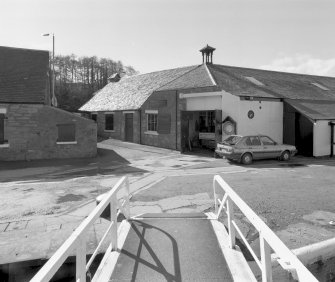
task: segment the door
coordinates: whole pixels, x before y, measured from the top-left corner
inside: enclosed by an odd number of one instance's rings
[[[181,152],[185,152],[188,148],[189,150],[189,113],[185,112],[186,111],[181,111]]]
[[[308,119],[304,116],[297,112],[296,114],[295,127],[296,130],[295,135],[296,143],[295,145],[298,151],[298,154],[306,156],[312,156],[313,154],[313,123]]]
[[[133,113],[126,113],[125,116],[125,141],[132,142],[133,142]]]
[[[266,136],[260,136],[260,139],[262,143],[264,152],[263,151],[264,158],[275,158],[280,156],[281,151],[280,149],[272,139]]]
[[[248,151],[252,152],[254,160],[255,159],[260,159],[264,158],[264,150],[262,145],[258,136],[251,136],[246,139],[245,143],[247,147]]]

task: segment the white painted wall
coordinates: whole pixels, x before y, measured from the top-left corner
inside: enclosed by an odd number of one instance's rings
[[[238,97],[228,93],[224,92],[222,96],[222,103],[223,119],[228,115],[234,119],[237,123],[237,134],[243,135],[260,134],[268,135],[277,142],[282,143],[283,139],[283,103],[279,101],[264,101],[242,100]],[[249,119],[247,114],[250,110],[254,111],[254,119]]]
[[[198,111],[222,109],[222,119],[224,120],[228,115],[237,122],[237,134],[245,135],[258,134],[268,135],[277,142],[282,143],[283,139],[283,102],[265,101],[241,101],[239,97],[223,91],[222,92],[206,93],[183,94],[182,98],[186,98],[186,111]],[[249,110],[253,110],[255,114],[253,119],[249,119],[247,115]]]
[[[221,109],[221,95],[211,96],[200,96],[209,93],[197,93],[196,95],[199,97],[187,97],[186,102],[186,110],[189,111],[197,111],[214,110]]]
[[[313,156],[317,157],[320,156],[325,156],[330,155],[331,150],[330,149],[330,140],[331,128],[328,123],[330,122],[327,120],[320,120],[322,121],[318,121],[314,122],[313,127]],[[334,153],[335,151],[335,145],[334,147]]]
[[[262,134],[267,135],[277,142],[282,143],[283,141],[283,103],[279,101],[247,101],[243,100],[245,101],[240,101],[239,113],[238,126],[238,133],[244,135],[258,134]],[[254,111],[254,118],[249,119],[248,114],[249,110]]]

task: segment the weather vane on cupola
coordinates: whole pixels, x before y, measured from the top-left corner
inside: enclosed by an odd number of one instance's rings
[[[210,64],[214,63],[212,62],[213,57],[213,53],[216,49],[212,47],[207,44],[207,46],[206,46],[199,51],[203,54],[202,55],[203,63]]]

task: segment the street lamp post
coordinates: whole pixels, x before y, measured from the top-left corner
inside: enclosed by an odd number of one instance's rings
[[[51,101],[52,105],[57,106],[57,101],[55,95],[55,69],[54,71],[55,63],[54,59],[55,49],[55,37],[53,32],[52,34],[52,97]],[[43,34],[43,36],[50,36],[50,34],[48,32],[47,34]]]

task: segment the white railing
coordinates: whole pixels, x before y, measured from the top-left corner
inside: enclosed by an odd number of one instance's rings
[[[118,241],[117,230],[117,226],[118,206],[127,219],[129,216],[129,181],[127,177],[122,177],[106,195],[103,200],[99,203],[91,213],[78,227],[56,252],[30,281],[33,282],[40,282],[49,281],[55,274],[69,256],[75,251],[76,259],[76,281],[85,282],[86,280],[86,274],[94,259],[99,252],[102,245],[109,239],[111,250],[116,250]],[[111,222],[107,230],[98,244],[89,261],[86,264],[86,243],[88,230],[92,227],[94,223],[108,206],[110,205]],[[125,193],[125,197],[118,201],[117,196],[118,191],[123,187],[126,189]]]
[[[238,233],[253,257],[262,272],[262,281],[272,281],[272,272],[271,249],[274,251],[278,258],[278,262],[283,268],[291,273],[294,279],[301,281],[315,282],[318,281],[312,274],[278,237],[232,189],[220,176],[216,175],[213,180],[214,197],[215,205],[215,213],[217,220],[223,210],[227,213],[228,222],[229,244],[230,248],[235,248],[235,234]],[[253,250],[234,219],[234,205],[236,205],[259,233],[261,258],[259,259]],[[224,194],[222,199],[217,198],[217,189],[223,190]]]

